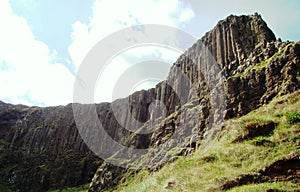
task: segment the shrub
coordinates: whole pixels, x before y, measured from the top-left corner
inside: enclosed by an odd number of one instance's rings
[[[288,123],[293,124],[300,122],[300,113],[297,111],[293,111],[295,112],[288,113],[286,116]]]

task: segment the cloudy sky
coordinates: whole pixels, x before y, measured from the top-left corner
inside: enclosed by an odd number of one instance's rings
[[[73,102],[73,87],[77,72],[82,61],[88,52],[97,42],[118,30],[142,24],[157,24],[166,25],[178,28],[192,35],[196,38],[200,38],[203,34],[209,30],[220,20],[231,14],[252,14],[256,12],[260,13],[277,36],[285,40],[300,41],[300,27],[298,19],[300,18],[300,2],[296,0],[266,0],[262,1],[256,0],[211,0],[207,1],[191,0],[91,0],[65,0],[61,1],[45,0],[41,1],[31,0],[0,0],[0,100],[8,103],[44,106],[61,105]],[[142,49],[137,49],[117,58],[112,61],[104,82],[105,86],[95,93],[95,102],[107,101],[111,100],[111,92],[113,88],[113,77],[119,77],[133,60],[129,59],[137,54],[145,58],[151,55],[171,64],[180,53],[155,47],[146,47]],[[156,83],[154,79],[152,84],[136,85],[137,88],[152,86]]]

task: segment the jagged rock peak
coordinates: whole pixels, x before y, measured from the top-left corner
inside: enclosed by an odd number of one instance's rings
[[[231,15],[226,18],[226,19],[219,21],[215,27],[216,28],[224,27],[225,29],[227,28],[234,27],[235,25],[239,27],[239,31],[242,32],[246,30],[252,31],[253,35],[258,35],[258,42],[262,42],[264,41],[268,42],[276,40],[275,36],[271,29],[269,28],[267,24],[263,19],[260,14],[256,13],[252,15],[239,15],[241,16]],[[247,35],[242,33],[241,32],[241,36],[244,37]]]
[[[231,34],[233,38],[243,39],[247,38],[250,33],[253,38],[255,35],[256,39],[251,43],[257,43],[268,42],[276,40],[276,38],[274,34],[267,24],[258,13],[256,13],[252,15],[239,15],[241,16],[231,15],[229,16],[223,20],[220,20],[214,28],[210,31],[206,33],[202,39],[203,41],[211,36],[212,36],[215,31],[222,32],[235,32],[233,33],[229,33]]]
[[[220,65],[222,69],[224,69],[226,75],[230,76],[232,69],[235,70],[240,64],[244,62],[255,49],[259,47],[266,47],[268,42],[276,41],[276,38],[273,32],[259,14],[255,13],[254,15],[243,15],[239,16],[231,15],[225,19],[218,22],[216,26],[210,31],[205,34],[200,40],[210,51]]]

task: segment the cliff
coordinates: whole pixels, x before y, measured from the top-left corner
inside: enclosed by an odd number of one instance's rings
[[[152,172],[159,169],[167,163],[175,160],[178,156],[190,154],[196,148],[206,146],[207,143],[198,144],[208,138],[213,139],[221,127],[224,120],[242,116],[280,96],[295,92],[300,86],[300,43],[280,42],[260,16],[256,14],[248,16],[231,16],[221,21],[190,48],[174,63],[166,80],[160,83],[155,88],[137,92],[124,99],[119,99],[111,103],[103,103],[95,105],[86,105],[76,104],[64,106],[40,108],[36,107],[17,106],[1,103],[0,108],[0,170],[1,184],[7,188],[22,191],[45,191],[50,189],[81,185],[92,180],[89,191],[99,191],[118,185],[126,175],[135,172],[128,168],[133,167],[138,170],[145,168]],[[95,110],[99,121],[110,138],[125,147],[120,149],[108,148],[98,143],[109,143],[108,137],[103,137],[93,124],[93,119],[86,119]],[[87,128],[78,132],[76,127],[76,118],[81,118],[86,120],[79,123]],[[92,152],[105,156],[105,163]],[[138,154],[136,148],[141,150]]]
[[[159,84],[153,89],[136,93],[144,95],[148,104],[153,100],[160,100],[166,105],[162,110],[157,104],[150,113],[150,118],[142,126],[155,131],[148,136],[144,134],[142,140],[149,144],[147,152],[136,165],[147,165],[147,169],[151,171],[159,169],[168,162],[173,161],[175,156],[187,154],[197,146],[197,140],[204,140],[208,137],[213,139],[224,119],[242,116],[270,101],[275,97],[293,92],[299,88],[299,48],[299,44],[277,41],[273,33],[258,14],[248,16],[230,16],[224,20],[219,22],[214,29],[207,33],[181,56],[177,60],[171,68],[167,80]],[[118,184],[126,174],[131,171],[115,167],[105,162],[97,171],[90,186],[90,191],[99,191]],[[125,140],[138,147],[141,139],[124,136]],[[210,144],[202,142],[202,147]],[[112,176],[106,179],[107,172]],[[143,101],[137,100],[137,102],[145,103]]]
[[[2,185],[13,190],[26,191],[45,191],[51,188],[59,188],[67,186],[77,186],[89,182],[96,168],[101,160],[91,153],[80,137],[73,120],[72,109],[70,105],[65,106],[42,108],[37,107],[15,106],[9,104],[1,103],[0,108],[0,126],[1,130],[0,139],[1,143],[0,152],[1,171],[0,172]]]

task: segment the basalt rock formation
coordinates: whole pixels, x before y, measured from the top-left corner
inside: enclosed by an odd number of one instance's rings
[[[189,154],[196,146],[196,141],[203,140],[208,137],[213,137],[223,120],[241,116],[269,102],[277,96],[294,92],[300,88],[300,43],[278,41],[259,14],[247,16],[231,16],[221,21],[190,48],[174,63],[166,80],[160,83],[154,88],[137,92],[123,99],[119,99],[111,103],[103,103],[95,105],[88,105],[76,104],[64,106],[40,108],[0,103],[0,184],[7,188],[22,191],[42,191],[69,186],[77,186],[91,181],[89,191],[98,191],[117,185],[120,181],[123,175],[131,172],[130,168],[134,165],[136,169],[146,168],[152,171],[159,169],[168,162],[173,161],[175,156]],[[93,127],[93,121],[80,122],[87,127],[79,132],[76,127],[75,118],[88,116],[95,109],[101,124],[110,138],[128,149],[146,149],[141,157],[132,150],[117,150],[112,154],[110,149],[97,144],[99,139],[106,140]],[[83,140],[89,140],[93,145],[92,150],[103,153],[109,161],[105,162],[99,158],[88,148]],[[123,160],[119,154],[139,160],[131,162],[127,159]],[[72,107],[78,109],[73,112]]]
[[[135,94],[145,94],[148,102],[152,100],[160,100],[166,105],[166,109],[150,111],[150,118],[143,125],[156,131],[142,139],[148,143],[149,152],[142,161],[150,166],[149,170],[156,170],[168,162],[174,160],[173,156],[189,153],[195,145],[195,140],[203,140],[207,137],[213,136],[222,120],[241,116],[271,101],[274,97],[290,93],[300,88],[299,80],[300,70],[299,60],[300,56],[300,44],[296,43],[283,42],[276,40],[275,36],[259,14],[248,16],[230,16],[224,20],[219,22],[214,29],[207,33],[182,55],[178,59],[171,68],[167,80],[159,84],[153,89]],[[97,171],[90,186],[90,191],[100,191],[110,186],[117,185],[122,178],[122,174],[128,170],[124,169],[104,168],[111,165],[104,163]],[[166,140],[172,142],[172,134],[177,133],[187,139],[175,147],[167,147],[163,150],[157,150]],[[128,140],[136,147],[140,140],[130,138]],[[106,172],[113,176],[108,179],[103,179]],[[183,76],[187,77],[191,84],[187,83]],[[157,105],[153,109],[161,109]],[[159,115],[155,115],[158,111],[162,111]],[[171,93],[172,87],[176,90]],[[216,130],[210,129],[214,126]],[[213,130],[212,135],[209,130]]]
[[[82,140],[76,128],[72,113],[71,105],[65,106],[41,108],[37,107],[28,107],[20,105],[12,105],[0,102],[0,126],[1,130],[0,139],[1,142],[0,155],[1,168],[0,166],[1,183],[2,187],[7,190],[10,189],[14,191],[45,191],[51,188],[59,188],[67,186],[77,186],[89,182],[96,168],[100,164],[101,160],[91,153]]]

